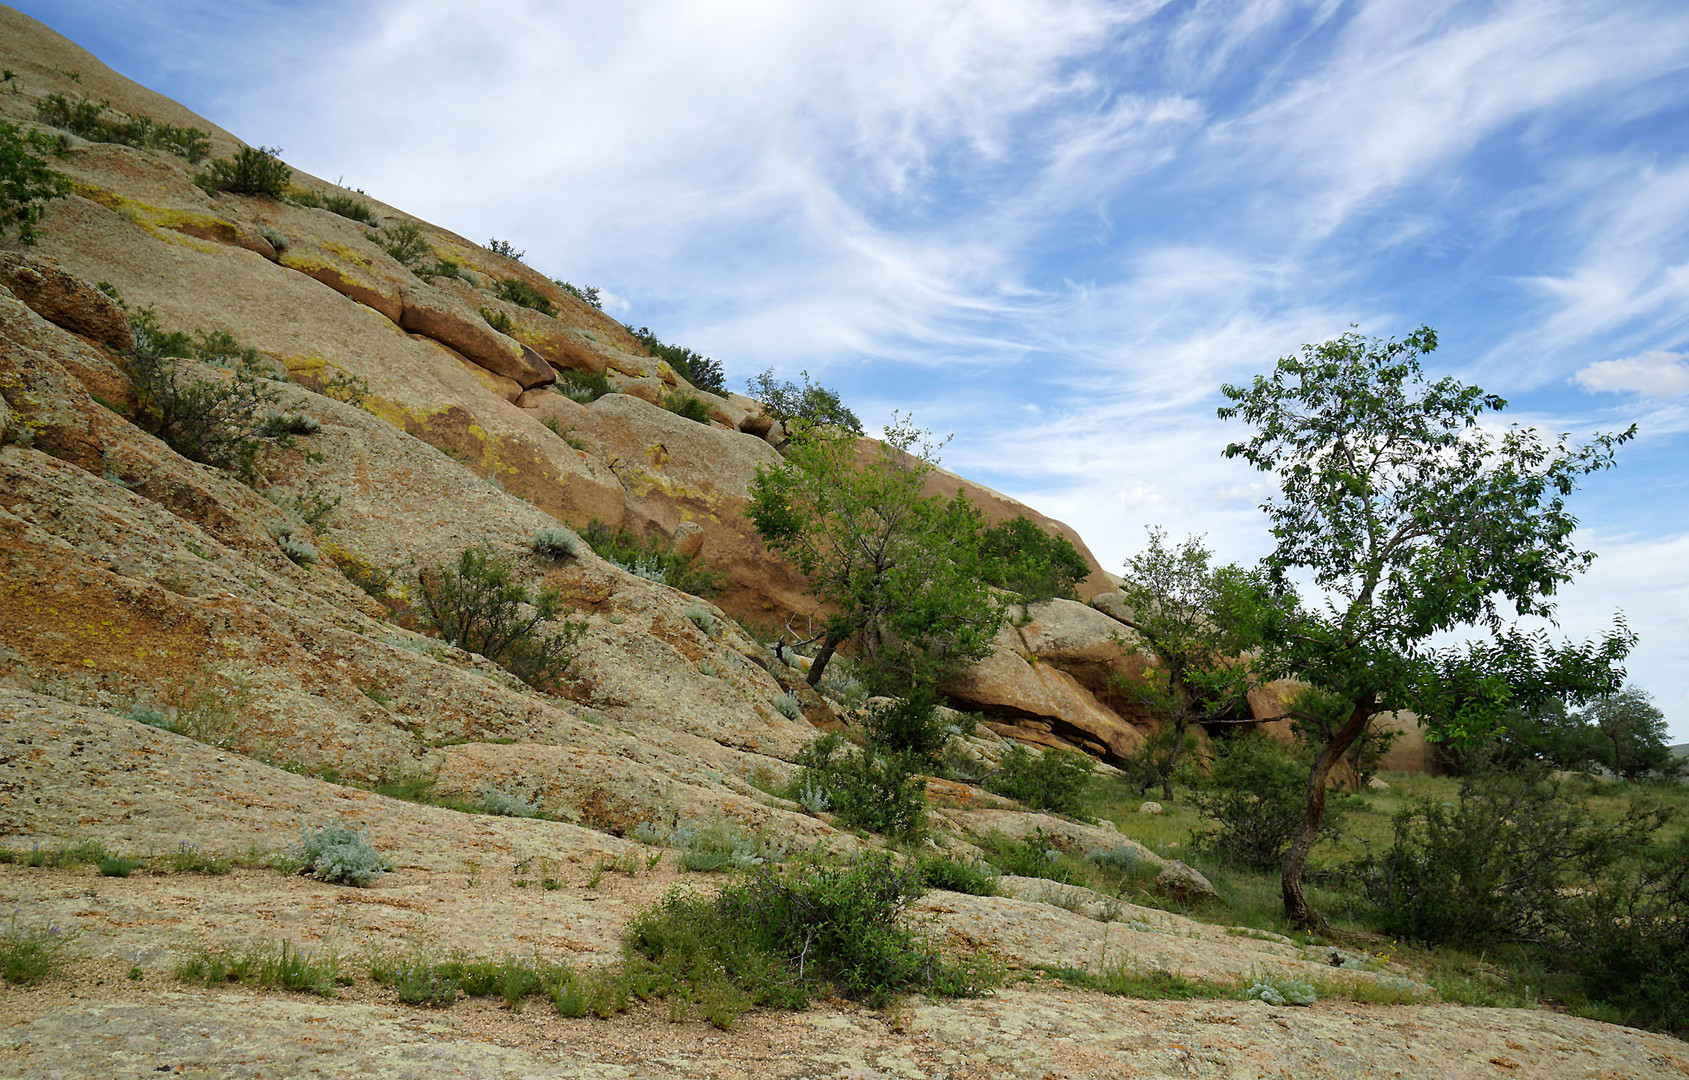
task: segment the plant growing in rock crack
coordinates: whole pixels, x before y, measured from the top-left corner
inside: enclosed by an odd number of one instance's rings
[[[455,564],[425,570],[419,577],[419,591],[426,616],[447,642],[486,657],[538,689],[555,689],[567,678],[586,623],[563,616],[561,594],[549,586],[535,592],[515,579],[515,564],[486,546],[467,548]]]
[[[292,176],[292,170],[279,159],[280,147],[242,147],[234,157],[210,160],[205,171],[194,176],[194,183],[211,195],[221,192],[264,196],[281,199]]]

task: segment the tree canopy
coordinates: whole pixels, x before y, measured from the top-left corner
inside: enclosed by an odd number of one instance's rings
[[[807,680],[818,683],[835,649],[849,641],[878,689],[897,691],[933,684],[955,665],[984,656],[1004,617],[1004,608],[982,577],[981,514],[960,491],[951,500],[921,494],[936,451],[928,433],[895,416],[881,444],[864,444],[838,426],[798,424],[783,461],[758,468],[747,513],[767,546],[789,557],[810,580],[812,592],[828,611],[825,634]]]
[[[1451,378],[1429,381],[1419,360],[1437,347],[1435,331],[1423,326],[1402,341],[1367,338],[1353,332],[1279,360],[1274,370],[1244,387],[1226,385],[1220,417],[1249,423],[1255,434],[1224,451],[1274,475],[1282,494],[1263,503],[1277,544],[1261,565],[1274,599],[1263,606],[1261,674],[1294,676],[1349,705],[1347,720],[1327,726],[1325,743],[1310,773],[1304,824],[1284,858],[1282,883],[1287,915],[1299,925],[1318,921],[1302,889],[1302,872],[1322,819],[1328,775],[1378,712],[1412,708],[1433,741],[1467,742],[1491,733],[1508,705],[1533,706],[1549,696],[1585,701],[1617,689],[1624,675],[1619,665],[1635,641],[1621,620],[1600,641],[1558,644],[1512,625],[1511,615],[1552,615],[1556,590],[1586,568],[1594,556],[1572,543],[1576,520],[1565,501],[1584,477],[1612,466],[1616,447],[1633,437],[1635,428],[1576,445],[1516,425],[1496,434],[1482,422],[1507,406],[1502,398]],[[1469,645],[1436,648],[1433,636],[1454,630],[1481,632]]]

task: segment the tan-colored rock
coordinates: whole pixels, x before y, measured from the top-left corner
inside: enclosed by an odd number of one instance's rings
[[[1137,813],[1144,814],[1157,815],[1163,813],[1163,807],[1160,803],[1153,801],[1145,801],[1138,806]]]
[[[983,840],[997,834],[1013,839],[1024,839],[1041,834],[1055,847],[1084,856],[1098,853],[1125,850],[1146,863],[1159,868],[1167,862],[1141,844],[1122,835],[1109,823],[1086,825],[1045,814],[982,807],[977,809],[945,809],[935,812],[954,824],[968,835]]]
[[[121,353],[134,349],[134,339],[125,314],[112,299],[84,280],[63,270],[51,259],[15,253],[0,254],[0,281],[19,299],[44,318],[61,327],[93,339]]]
[[[493,329],[461,298],[446,290],[419,285],[405,289],[402,295],[402,310],[399,323],[405,330],[431,338],[461,354],[476,364],[518,383],[524,390],[546,385],[556,380],[556,372],[532,350]],[[467,291],[468,286],[449,282]]]
[[[1135,620],[1135,614],[1127,603],[1124,594],[1116,589],[1095,594],[1088,601],[1091,607],[1104,613],[1118,622],[1130,626]]]
[[[1201,873],[1179,859],[1168,861],[1157,876],[1153,884],[1154,890],[1161,895],[1186,902],[1219,900],[1219,894],[1210,881]]]

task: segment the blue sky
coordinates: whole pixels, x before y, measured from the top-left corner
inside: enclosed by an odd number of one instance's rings
[[[1204,535],[1224,559],[1252,560],[1267,549],[1259,476],[1219,453],[1241,431],[1215,419],[1219,385],[1268,370],[1276,358],[1348,329],[1395,337],[1430,323],[1443,343],[1428,365],[1506,396],[1511,419],[1581,436],[1638,422],[1642,436],[1576,498],[1581,541],[1601,557],[1560,603],[1563,633],[1597,634],[1620,608],[1642,638],[1629,670],[1671,718],[1674,742],[1689,741],[1689,5],[1661,2],[1018,2],[586,3],[396,0],[355,5],[57,0],[18,4],[129,75],[310,172],[343,182],[473,238],[509,238],[545,273],[605,289],[611,313],[721,360],[734,386],[767,366],[834,385],[871,425],[901,407],[938,432],[955,432],[944,463],[1076,525],[1105,565],[1117,570],[1151,523]]]

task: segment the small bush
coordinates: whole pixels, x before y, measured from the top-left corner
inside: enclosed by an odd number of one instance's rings
[[[336,987],[350,982],[341,974],[338,958],[331,955],[318,959],[284,941],[277,947],[254,946],[239,951],[226,947],[205,947],[176,965],[175,974],[180,981],[195,985],[214,986],[236,983],[260,989],[279,989],[297,992],[307,992],[327,997],[334,996]]]
[[[260,425],[259,434],[267,438],[278,439],[284,436],[309,436],[321,431],[321,422],[306,413],[290,412],[271,412]]]
[[[1315,1003],[1318,995],[1314,986],[1307,982],[1287,977],[1266,977],[1255,981],[1241,993],[1240,998],[1260,1000],[1274,1006],[1309,1006]]]
[[[801,802],[806,792],[812,800],[816,792],[824,792],[829,807],[848,824],[900,839],[913,839],[924,830],[927,808],[925,786],[916,771],[921,763],[910,755],[884,751],[871,745],[858,749],[847,748],[843,738],[830,732],[806,747],[797,760],[801,767],[792,782],[791,797]]]
[[[403,222],[388,225],[376,239],[379,246],[393,259],[409,269],[423,264],[424,260],[433,255],[433,251],[418,225],[410,222]]]
[[[553,384],[553,389],[574,401],[585,404],[616,391],[605,374],[574,369],[566,369],[559,372],[557,382]]]
[[[525,251],[515,249],[513,244],[507,241],[494,238],[487,241],[487,249],[494,254],[521,262],[525,257]]]
[[[769,368],[748,382],[748,391],[750,396],[761,402],[767,415],[789,427],[795,422],[813,425],[836,427],[855,435],[862,435],[861,423],[854,413],[843,405],[837,393],[811,381],[807,371],[802,372],[803,386],[777,379],[773,368]]]
[[[578,287],[569,282],[561,280],[553,281],[559,288],[592,307],[601,310],[603,306],[600,291],[597,287],[591,286]]]
[[[824,987],[878,1005],[904,990],[917,989],[953,996],[981,992],[992,977],[984,964],[948,962],[922,945],[900,920],[909,903],[922,892],[918,871],[896,865],[888,855],[878,852],[838,866],[810,861],[791,868],[760,867],[711,898],[677,891],[630,922],[626,937],[631,980],[654,993],[669,998],[678,1019],[695,1007],[717,1026],[726,1029],[741,1012],[755,1004],[800,1009]]]
[[[925,856],[917,862],[923,886],[979,896],[998,896],[997,870],[988,863],[945,856]]]
[[[1196,845],[1226,862],[1269,872],[1276,871],[1303,819],[1309,767],[1278,742],[1265,735],[1255,734],[1220,742],[1206,778],[1192,771],[1195,784],[1189,798],[1196,811],[1218,825],[1197,838]],[[1339,791],[1329,792],[1324,831],[1333,835],[1340,819]]]
[[[486,657],[538,689],[553,689],[568,677],[578,642],[587,625],[561,616],[562,598],[553,587],[534,592],[515,580],[515,566],[485,546],[465,549],[455,566],[442,566],[423,573],[418,581],[426,615],[448,643]]]
[[[679,826],[669,835],[669,842],[680,849],[679,864],[685,870],[704,872],[732,870],[746,870],[771,862],[776,862],[785,855],[785,849],[759,836],[747,835],[732,823],[723,821],[701,827]]]
[[[515,327],[514,321],[508,313],[500,310],[483,307],[479,309],[479,313],[490,328],[502,334],[508,335],[514,331]]]
[[[1084,753],[1050,749],[1037,756],[1018,744],[1004,754],[997,770],[987,777],[983,785],[989,791],[1015,800],[1030,808],[1071,815],[1079,814],[1093,783],[1094,762]]]
[[[321,555],[319,549],[309,541],[285,532],[278,537],[278,543],[285,555],[296,564],[303,566],[313,565]]]
[[[127,878],[138,868],[142,865],[142,860],[138,858],[113,855],[109,855],[98,860],[97,866],[102,876]]]
[[[1087,883],[1083,875],[1062,858],[1060,850],[1039,830],[1029,837],[1016,840],[996,833],[989,839],[987,860],[1001,873],[1015,876],[1041,878],[1065,884],[1083,885]]]
[[[708,405],[701,399],[691,394],[679,391],[664,394],[661,404],[662,408],[683,418],[705,425],[710,424],[710,413]]]
[[[555,317],[556,309],[552,301],[537,289],[526,282],[516,278],[505,278],[496,283],[493,292],[498,299],[540,312],[545,315]]]
[[[40,133],[24,131],[14,124],[0,122],[0,237],[14,230],[21,245],[29,246],[35,243],[39,235],[37,229],[45,205],[48,201],[67,197],[71,191],[70,179],[46,166],[46,158],[53,145],[51,138]]]
[[[267,196],[281,199],[292,176],[292,170],[279,159],[280,148],[244,147],[233,158],[215,159],[210,162],[206,171],[195,176],[193,181],[210,195],[219,192]]]
[[[926,687],[911,690],[907,696],[869,704],[863,722],[869,742],[889,751],[910,753],[930,761],[936,761],[951,737],[951,731],[938,714],[936,693]]]
[[[20,929],[17,916],[14,914],[5,937],[0,939],[0,974],[9,985],[35,985],[45,980],[59,962],[68,946],[78,935],[74,932],[63,932],[55,926]]]
[[[229,873],[233,867],[233,860],[213,852],[203,852],[194,846],[183,843],[177,850],[168,856],[170,868],[178,873],[196,873],[217,876]]]
[[[86,99],[73,103],[62,94],[54,93],[36,102],[37,119],[42,123],[65,130],[93,142],[115,143],[146,149],[161,149],[185,158],[192,164],[200,163],[210,151],[209,133],[193,127],[180,127],[155,121],[147,117],[133,117],[111,108],[108,103]]]
[[[330,883],[343,883],[361,887],[369,884],[390,868],[362,833],[339,823],[330,823],[317,828],[303,829],[300,856],[303,861],[303,869],[319,880]]]
[[[692,350],[660,342],[647,326],[628,331],[646,348],[650,355],[669,364],[672,369],[696,388],[715,394],[726,394],[724,375],[719,363]]]
[[[321,196],[321,207],[339,216],[364,224],[374,226],[379,225],[379,221],[367,203],[353,196],[334,192]]]
[[[778,712],[794,721],[802,718],[803,714],[801,702],[797,697],[787,693],[781,693],[774,698],[772,703]]]
[[[266,225],[260,229],[260,233],[276,252],[280,253],[290,246],[287,237],[274,227]]]
[[[708,609],[699,604],[693,604],[685,611],[685,617],[701,632],[707,636],[714,636],[720,628],[720,620]]]
[[[531,541],[532,550],[538,555],[545,558],[558,559],[578,557],[581,552],[581,540],[572,530],[560,527],[542,529],[535,533]]]
[[[456,279],[463,279],[464,273],[458,263],[450,260],[441,259],[433,263],[410,266],[412,273],[420,279],[431,282],[437,278]]]
[[[600,557],[634,574],[697,596],[708,597],[718,591],[725,575],[709,567],[697,556],[676,551],[670,541],[660,536],[644,539],[628,530],[613,530],[595,518],[580,535]]]
[[[540,812],[522,794],[509,792],[492,785],[483,786],[480,794],[482,811],[489,815],[525,818],[535,818],[540,816]]]

